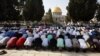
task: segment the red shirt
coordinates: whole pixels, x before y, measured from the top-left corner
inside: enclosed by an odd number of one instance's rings
[[[12,37],[7,43],[7,47],[10,48],[14,47],[16,44],[17,38],[16,37]]]
[[[16,46],[19,47],[25,46],[24,45],[25,40],[26,42],[26,38],[22,37],[21,38],[20,37],[16,43]]]

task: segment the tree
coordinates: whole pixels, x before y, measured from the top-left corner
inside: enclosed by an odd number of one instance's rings
[[[69,4],[67,8],[69,15],[67,16],[70,16],[73,20],[78,21],[88,21],[93,18],[97,7],[96,8],[96,4],[97,0],[70,0]]]
[[[34,20],[39,21],[41,20],[43,15],[44,15],[44,9],[43,5],[42,0],[26,0],[26,4],[23,11],[23,16],[25,20],[29,20],[36,21]]]
[[[0,19],[1,21],[6,20],[16,20],[19,13],[19,11],[17,11],[14,7],[16,4],[16,0],[0,0]]]
[[[50,8],[48,12],[48,13],[49,20],[52,24],[53,22],[52,12]]]
[[[14,5],[13,1],[11,0],[7,0],[6,3],[7,4],[6,7],[6,20],[17,20],[17,16],[19,15],[19,11],[16,10],[13,5]]]
[[[100,4],[97,4],[98,9],[97,10],[97,16],[96,14],[97,20],[99,20],[100,22]]]
[[[6,10],[6,1],[4,0],[0,0],[0,21],[3,20],[5,20]]]
[[[32,21],[30,20],[34,21],[32,20],[40,21],[41,20],[43,15],[44,15],[44,8],[42,2],[42,0],[0,0],[0,21],[5,20],[20,20],[22,16],[24,17],[23,19]],[[22,15],[20,13],[23,11]],[[26,2],[26,3],[25,4],[25,2]],[[19,18],[20,16],[20,19]]]

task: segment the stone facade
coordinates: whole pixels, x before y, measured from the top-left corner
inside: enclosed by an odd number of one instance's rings
[[[61,14],[63,13],[62,12],[60,8],[58,7],[56,7],[52,9],[52,14],[53,22],[64,26],[66,25],[66,16]],[[45,20],[48,20],[48,14],[45,14],[43,18],[42,19],[43,23]],[[49,23],[49,22],[48,21],[48,23]]]

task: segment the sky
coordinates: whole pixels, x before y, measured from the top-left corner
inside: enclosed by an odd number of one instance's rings
[[[49,9],[49,8],[53,9],[55,7],[60,7],[62,11],[62,14],[65,15],[66,15],[67,12],[66,7],[67,5],[68,7],[69,0],[43,0],[43,3],[45,10],[46,13]]]
[[[100,4],[100,0],[97,0],[99,4]]]
[[[43,0],[43,3],[45,10],[46,13],[49,9],[49,8],[53,9],[55,7],[60,7],[62,11],[62,14],[65,15],[66,15],[67,12],[66,7],[67,5],[68,7],[69,0]],[[98,0],[97,1],[100,5],[100,0]]]

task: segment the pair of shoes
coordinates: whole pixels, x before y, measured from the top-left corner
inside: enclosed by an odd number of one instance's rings
[[[0,50],[0,55],[2,55],[8,53],[4,50],[2,50],[1,52]]]

